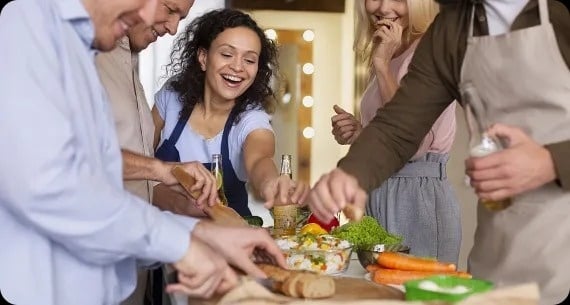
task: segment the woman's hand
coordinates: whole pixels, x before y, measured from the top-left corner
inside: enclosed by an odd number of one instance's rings
[[[387,20],[381,20],[376,23],[376,30],[373,35],[373,39],[377,42],[373,51],[372,58],[373,65],[377,71],[387,69],[391,60],[401,47],[402,45],[402,38],[403,28],[397,23]]]
[[[262,198],[266,201],[265,206],[266,208],[270,208],[275,205],[292,204],[303,205],[310,189],[307,183],[300,181],[294,181],[286,175],[280,175],[280,176],[267,180],[262,186],[261,192]]]
[[[336,114],[331,117],[332,129],[332,133],[335,139],[339,144],[343,145],[352,144],[358,136],[362,130],[362,126],[360,122],[351,114],[347,112],[339,106],[335,105],[334,104],[333,108]]]

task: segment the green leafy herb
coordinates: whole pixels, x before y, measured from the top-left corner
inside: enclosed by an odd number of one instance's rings
[[[388,233],[373,217],[368,216],[364,216],[361,221],[348,223],[333,230],[332,235],[341,239],[349,241],[353,246],[354,250],[364,249],[379,244],[384,244],[388,245],[399,244],[402,242],[403,238],[399,236]]]
[[[309,257],[310,261],[314,264],[325,264],[326,262],[325,258],[322,256],[313,256]]]

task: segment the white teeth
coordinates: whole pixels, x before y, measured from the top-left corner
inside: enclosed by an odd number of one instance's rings
[[[152,34],[153,34],[157,39],[159,35],[157,31],[153,29],[151,29]]]
[[[224,78],[228,80],[238,82],[244,80],[241,78],[236,76],[230,75],[223,75]]]

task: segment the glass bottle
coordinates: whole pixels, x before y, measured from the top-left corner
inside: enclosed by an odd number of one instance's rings
[[[223,176],[222,159],[222,155],[220,154],[213,154],[212,157],[211,167],[210,169],[216,180],[216,183],[218,195],[220,201],[224,206],[228,206],[228,201],[225,195],[223,183]]]
[[[470,156],[475,157],[482,157],[487,156],[495,152],[502,150],[503,148],[499,140],[491,136],[486,133],[482,133],[479,141],[474,143],[478,143],[471,148],[470,152]],[[479,202],[485,206],[488,210],[495,211],[499,211],[503,210],[507,208],[511,205],[511,198],[507,198],[502,200],[497,201],[493,200],[480,199]]]
[[[298,213],[298,209],[297,205],[289,203],[275,202],[273,209],[274,223],[274,235],[278,236],[287,235],[294,235],[296,232],[297,217]],[[280,175],[287,175],[292,179],[291,155],[282,155],[281,164]]]

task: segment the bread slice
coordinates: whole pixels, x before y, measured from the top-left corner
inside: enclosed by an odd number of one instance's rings
[[[314,274],[304,274],[295,282],[297,294],[307,299],[317,299],[330,297],[335,294],[335,283],[333,278],[328,276],[322,276]]]
[[[282,282],[283,282],[292,275],[292,271],[288,270],[275,266],[267,264],[257,264],[258,267],[271,279],[275,281]]]
[[[300,272],[294,274],[288,278],[285,282],[283,286],[283,293],[289,296],[297,298],[303,297],[302,296],[301,292],[297,290],[297,282],[303,278],[306,274]]]
[[[305,271],[295,271],[283,269],[276,266],[265,264],[258,264],[259,267],[269,278],[275,282],[275,290],[278,291],[287,296],[298,298],[317,299],[330,297],[334,295],[336,290],[334,279],[329,276],[316,274],[316,273]]]

